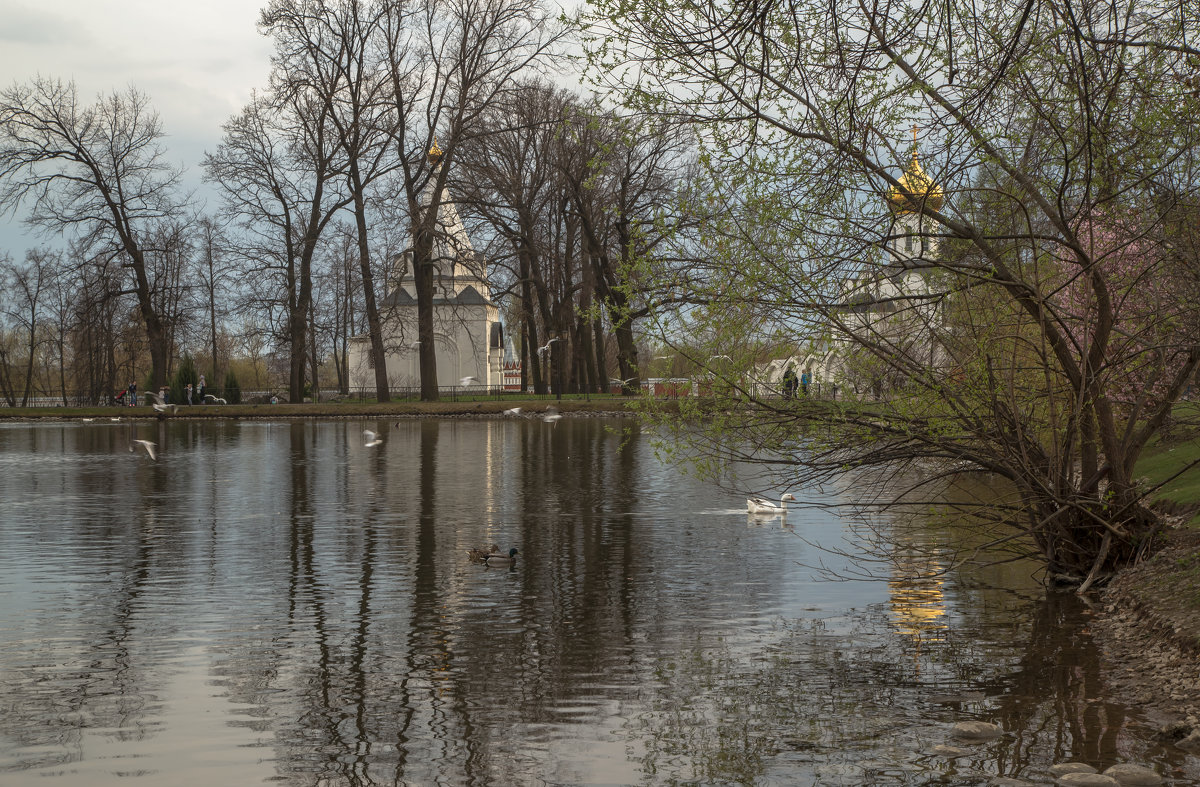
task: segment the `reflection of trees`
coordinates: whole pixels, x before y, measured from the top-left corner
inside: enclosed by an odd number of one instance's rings
[[[1124,726],[1130,719],[1125,707],[1104,702],[1103,676],[1099,653],[1086,628],[1083,604],[1075,594],[1049,593],[1043,602],[1034,607],[1025,651],[1006,681],[1008,689],[998,700],[998,722],[1015,732],[1017,737],[1010,754],[1014,768],[1024,767],[1040,758],[1051,756],[1056,760],[1074,759],[1095,764],[1113,764],[1116,760]]]
[[[20,746],[49,745],[56,760],[82,759],[89,726],[143,732],[158,720],[155,704],[179,630],[204,640],[213,680],[230,708],[221,722],[264,737],[284,783],[391,784],[399,783],[506,784],[543,772],[571,727],[616,730],[648,781],[748,782],[810,771],[830,783],[848,783],[867,761],[887,759],[917,771],[947,766],[924,756],[960,718],[979,717],[1002,723],[1014,736],[975,751],[973,766],[1012,776],[1055,759],[1146,759],[1147,746],[1117,731],[1129,714],[1103,704],[1100,667],[1071,599],[1022,598],[1013,579],[949,572],[937,587],[896,585],[889,601],[830,623],[799,621],[726,632],[720,622],[765,601],[742,593],[777,593],[776,582],[745,583],[760,567],[713,557],[704,534],[646,523],[638,514],[680,494],[645,463],[645,448],[599,419],[566,419],[553,427],[531,419],[497,421],[410,421],[386,430],[385,451],[362,449],[361,424],[225,425],[212,432],[181,421],[136,427],[168,448],[158,464],[133,461],[124,424],[85,438],[76,448],[105,458],[67,474],[39,473],[37,483],[63,484],[70,502],[53,503],[32,539],[61,554],[87,600],[68,627],[74,637],[19,665],[6,655],[0,686],[12,709],[0,726]],[[486,535],[521,548],[524,559],[512,570],[470,565],[462,551]],[[79,516],[83,475],[90,489],[112,488],[86,517]],[[915,552],[894,576],[933,574]],[[944,608],[929,629],[908,611]],[[491,442],[490,460],[481,459],[482,434]]]
[[[166,678],[155,643],[170,639],[178,621],[151,614],[149,607],[164,591],[165,581],[184,560],[182,541],[166,495],[170,481],[166,469],[139,461],[125,449],[132,433],[124,428],[101,429],[62,428],[52,447],[65,458],[49,470],[54,476],[34,475],[34,486],[2,495],[5,501],[38,499],[37,530],[31,534],[38,547],[21,546],[17,553],[52,553],[58,575],[51,578],[51,591],[39,591],[47,577],[26,591],[33,597],[50,599],[40,613],[54,617],[54,634],[46,640],[34,629],[0,668],[0,693],[5,699],[0,731],[6,739],[37,753],[21,763],[23,768],[84,759],[84,737],[87,730],[101,730],[124,741],[140,740],[151,735],[161,708],[155,699]]]

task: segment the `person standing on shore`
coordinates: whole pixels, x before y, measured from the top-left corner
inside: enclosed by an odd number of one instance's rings
[[[132,381],[128,387],[129,399],[129,406],[133,407],[137,407],[137,390],[136,381]]]

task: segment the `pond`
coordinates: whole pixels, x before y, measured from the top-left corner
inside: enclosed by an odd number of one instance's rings
[[[1072,596],[1048,596],[1016,567],[922,581],[828,582],[814,572],[813,564],[842,565],[811,542],[838,544],[847,525],[830,509],[803,507],[782,518],[748,518],[744,498],[663,465],[631,419],[495,420],[113,421],[0,424],[0,782],[5,784],[568,785],[600,784],[984,785],[997,774],[1045,783],[1048,764],[1075,759],[1101,768],[1125,760],[1151,766],[1171,785],[1200,784],[1198,761],[1155,740],[1151,723],[1106,696],[1103,668],[1087,630],[1089,611]],[[1001,724],[1003,738],[965,747],[948,736],[953,723],[971,718]],[[466,550],[492,543],[521,550],[513,567],[471,564]],[[833,501],[834,491],[792,490],[807,502]],[[137,438],[156,443],[157,459],[130,447]],[[365,447],[363,429],[381,433],[382,445]]]

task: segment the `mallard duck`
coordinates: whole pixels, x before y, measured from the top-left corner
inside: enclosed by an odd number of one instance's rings
[[[747,498],[747,511],[752,514],[769,515],[777,515],[786,513],[786,502],[797,502],[796,498],[791,493],[783,493],[778,504],[763,498]]]
[[[516,556],[520,551],[514,547],[509,550],[507,554],[501,553],[491,553],[484,556],[483,561],[486,565],[492,566],[503,565],[510,565],[515,563]]]
[[[488,555],[497,554],[500,549],[498,545],[493,544],[489,549],[482,549],[472,548],[468,550],[468,556],[471,562],[483,563]]]

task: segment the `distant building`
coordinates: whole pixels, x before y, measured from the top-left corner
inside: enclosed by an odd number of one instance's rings
[[[872,355],[860,352],[861,342],[892,347],[918,363],[932,366],[941,363],[944,353],[935,336],[940,324],[939,291],[930,280],[936,270],[932,262],[938,255],[938,240],[930,231],[930,219],[921,213],[921,205],[940,211],[945,198],[940,187],[922,170],[915,142],[910,159],[899,178],[899,187],[892,187],[884,197],[892,220],[880,264],[868,266],[862,275],[846,284],[843,302],[848,306],[840,316],[845,328],[831,330],[829,339],[809,347],[803,354],[772,361],[755,370],[761,390],[780,392],[785,369],[791,365],[798,375],[808,372],[816,394],[828,395],[835,390],[844,395],[878,392],[889,383]]]
[[[474,250],[455,206],[446,191],[442,191],[433,248],[434,286],[433,314],[439,388],[457,386],[465,378],[473,378],[488,388],[506,386],[514,372],[504,367],[508,346],[497,306],[491,299],[484,256]],[[387,293],[380,303],[389,384],[392,388],[420,386],[419,349],[417,323],[417,295],[411,249],[395,258],[386,283]],[[368,335],[350,338],[349,363],[351,388],[375,389],[374,360]],[[439,167],[443,153],[436,143],[429,153],[430,162]],[[421,199],[425,205],[431,204],[436,171]],[[516,375],[519,380],[520,368],[517,364]]]

